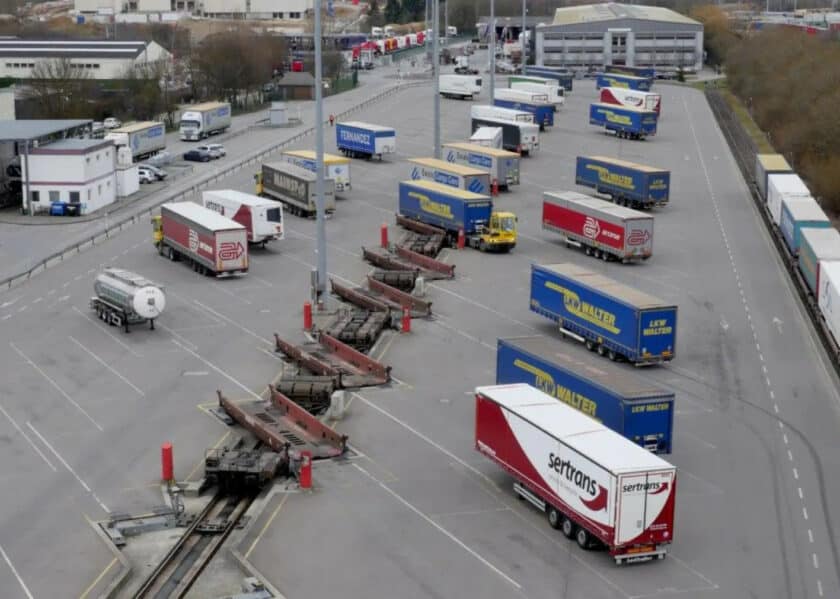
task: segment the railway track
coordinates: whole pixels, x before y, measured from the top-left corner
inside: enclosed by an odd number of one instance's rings
[[[185,531],[183,535],[144,582],[134,595],[134,599],[179,599],[184,597],[207,565],[245,514],[255,498],[255,494],[239,495],[229,495],[218,493]]]

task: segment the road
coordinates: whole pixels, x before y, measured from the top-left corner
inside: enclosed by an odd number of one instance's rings
[[[399,588],[401,597],[799,597],[840,597],[830,510],[838,498],[837,389],[728,151],[700,92],[664,85],[661,133],[647,142],[617,141],[586,124],[586,109],[595,92],[591,81],[578,83],[538,155],[523,161],[523,185],[498,199],[499,206],[518,213],[522,238],[509,256],[449,250],[444,257],[457,265],[458,278],[429,285],[435,316],[379,347],[398,381],[353,395],[348,417],[337,424],[359,454],[344,463],[316,463],[314,494],[292,494],[272,508],[243,551],[288,597],[385,596]],[[101,519],[109,511],[140,511],[159,502],[159,445],[174,442],[178,478],[197,478],[202,451],[225,437],[228,429],[205,412],[218,387],[239,398],[259,394],[281,365],[271,351],[271,332],[300,339],[301,308],[314,259],[314,222],[288,216],[288,239],[264,252],[255,249],[247,277],[215,281],[158,257],[144,223],[0,296],[0,357],[8,366],[0,399],[0,430],[8,458],[0,468],[0,499],[7,508],[0,523],[0,595],[11,597],[80,595],[99,575],[112,573],[111,558],[91,531],[86,518]],[[545,517],[513,496],[509,478],[472,448],[472,387],[493,382],[496,338],[532,334],[556,335],[550,324],[528,310],[528,265],[564,261],[585,265],[680,304],[678,356],[671,365],[639,372],[678,393],[673,462],[679,469],[676,537],[666,561],[618,569],[604,552],[583,552],[546,525]],[[573,158],[581,152],[611,154],[672,169],[672,204],[656,213],[655,256],[642,266],[607,264],[566,248],[540,226],[541,191],[573,188]],[[330,272],[343,280],[361,282],[368,269],[360,259],[360,245],[376,244],[380,222],[393,223],[397,182],[408,175],[405,159],[432,153],[430,92],[413,89],[358,113],[358,119],[397,126],[399,154],[380,162],[353,161],[353,189],[328,222]],[[87,304],[95,271],[109,263],[136,270],[165,284],[170,303],[155,332],[138,327],[127,336],[92,319]],[[443,102],[444,142],[466,137],[468,102]],[[242,171],[219,186],[250,190],[251,173]],[[583,349],[557,339],[569,352]]]

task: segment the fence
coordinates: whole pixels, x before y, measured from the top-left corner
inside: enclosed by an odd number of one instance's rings
[[[151,215],[161,204],[187,199],[210,185],[230,176],[244,168],[260,164],[265,157],[302,140],[316,131],[313,126],[287,139],[256,151],[220,171],[209,173],[163,196],[152,204],[145,207],[111,225],[107,225],[92,235],[79,242],[75,242],[39,261],[29,269],[0,280],[0,288],[10,289],[21,284],[47,269],[88,249],[101,244],[122,231],[145,219],[150,219]],[[410,87],[422,85],[423,82],[408,81],[398,83],[335,115],[339,120],[348,115]]]
[[[777,226],[771,219],[755,183],[755,162],[757,149],[752,139],[719,91],[708,87],[704,92],[716,120],[735,158],[737,164],[750,190],[753,199],[784,264],[826,350],[836,371],[840,376],[840,349],[826,325],[818,306],[798,268],[798,262],[790,253]]]

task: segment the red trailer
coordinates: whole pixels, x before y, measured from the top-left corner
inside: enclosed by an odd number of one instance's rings
[[[567,246],[583,247],[587,255],[593,255],[605,260],[616,259],[626,263],[635,260],[646,260],[652,255],[654,220],[653,216],[596,198],[575,192],[545,192],[543,204],[543,228],[561,233],[565,238]]]
[[[247,229],[242,225],[212,210],[191,202],[168,203],[161,206],[161,215],[153,220],[155,227],[155,239],[159,253],[173,261],[181,260],[189,263],[195,271],[216,276],[227,274],[244,273],[248,272],[248,238]]]

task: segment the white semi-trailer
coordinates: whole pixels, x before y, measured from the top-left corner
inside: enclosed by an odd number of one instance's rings
[[[154,329],[154,321],[165,309],[166,301],[163,287],[142,276],[126,270],[115,268],[107,268],[95,278],[94,286],[95,296],[90,299],[90,306],[97,314],[100,319],[114,326],[125,326],[125,332],[129,333],[129,325],[149,322],[152,330]]]
[[[224,132],[231,126],[232,120],[230,103],[225,102],[208,102],[200,104],[188,106],[182,114],[180,122],[180,139],[184,141],[198,141],[206,138],[211,135]]]

